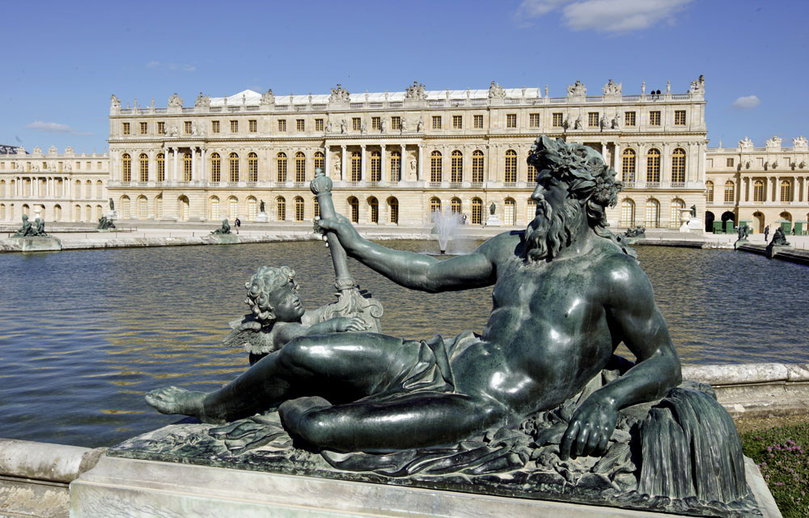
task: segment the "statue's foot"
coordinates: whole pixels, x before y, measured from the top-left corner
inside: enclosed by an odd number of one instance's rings
[[[203,400],[206,394],[202,392],[191,391],[173,386],[169,386],[148,392],[145,397],[147,403],[155,408],[160,412],[166,414],[180,414],[192,416],[202,419],[204,413]]]
[[[304,422],[308,414],[314,411],[334,406],[325,399],[321,397],[314,396],[312,397],[303,397],[286,401],[279,406],[278,411],[281,422],[284,428],[293,438],[301,436],[301,431],[304,426]]]

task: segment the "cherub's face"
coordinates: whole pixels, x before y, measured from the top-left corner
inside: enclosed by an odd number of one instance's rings
[[[291,282],[274,289],[269,293],[269,303],[273,309],[277,321],[290,322],[298,321],[303,315],[305,311],[297,291]]]

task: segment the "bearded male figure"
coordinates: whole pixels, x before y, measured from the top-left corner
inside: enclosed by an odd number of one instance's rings
[[[239,419],[277,405],[285,429],[299,442],[311,447],[341,451],[382,451],[453,444],[494,427],[516,426],[531,413],[554,408],[581,391],[588,381],[606,366],[616,348],[622,341],[637,358],[635,367],[593,393],[575,410],[560,445],[562,458],[602,454],[616,425],[618,409],[659,398],[681,381],[680,365],[664,320],[655,303],[649,281],[635,260],[606,228],[605,208],[615,204],[620,185],[599,154],[590,148],[542,136],[535,143],[528,161],[537,168],[537,185],[531,197],[537,203],[536,216],[524,232],[505,232],[485,242],[472,253],[442,261],[428,256],[389,249],[363,239],[344,217],[322,220],[319,226],[335,233],[348,254],[401,285],[426,292],[453,291],[493,285],[493,309],[481,336],[444,347],[443,341],[413,341],[372,333],[328,334],[295,338],[222,389],[207,394],[170,387],[149,393],[146,400],[162,412],[192,415],[211,422]]]

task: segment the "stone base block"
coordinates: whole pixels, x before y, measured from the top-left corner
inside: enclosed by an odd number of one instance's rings
[[[298,476],[110,457],[103,457],[93,469],[84,473],[70,485],[70,515],[74,518],[110,516],[212,517],[216,516],[263,517],[420,517],[472,518],[477,517],[524,517],[551,516],[558,518],[616,518],[620,517],[633,518],[670,517],[675,515],[555,502],[512,498]],[[776,517],[780,515],[755,465],[747,459],[747,476],[765,517]]]
[[[268,215],[264,212],[260,212],[256,217],[256,222],[261,223],[266,223],[270,220],[269,219]]]
[[[62,246],[60,240],[56,238],[47,236],[48,237],[35,236],[37,237],[12,237],[8,238],[9,242],[20,250],[24,252],[51,251],[62,251]]]

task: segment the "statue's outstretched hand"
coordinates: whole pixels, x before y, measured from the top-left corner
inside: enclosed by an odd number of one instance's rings
[[[360,238],[359,234],[347,218],[338,214],[332,217],[321,218],[315,222],[318,231],[325,234],[327,230],[335,233],[342,244],[345,246]]]
[[[364,331],[368,327],[365,322],[361,317],[338,317],[334,319],[334,332],[353,332]]]
[[[603,398],[596,393],[587,398],[575,411],[562,438],[560,445],[560,458],[564,460],[581,456],[596,456],[605,454],[607,445],[616,425],[617,419],[617,412],[614,401]]]

